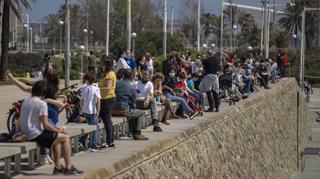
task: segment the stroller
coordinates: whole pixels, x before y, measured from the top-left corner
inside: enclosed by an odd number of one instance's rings
[[[234,84],[233,83],[233,77],[231,72],[227,72],[229,73],[222,74],[219,78],[219,86],[221,93],[222,91],[221,98],[228,100],[229,100],[229,105],[231,106],[232,104],[235,105],[236,99],[236,88]]]

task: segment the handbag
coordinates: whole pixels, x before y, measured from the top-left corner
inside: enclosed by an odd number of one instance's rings
[[[112,116],[116,116],[121,117],[125,116],[129,111],[129,109],[113,109],[112,112]]]

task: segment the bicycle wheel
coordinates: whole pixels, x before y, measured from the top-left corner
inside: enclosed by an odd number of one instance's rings
[[[16,130],[16,111],[15,109],[11,109],[9,113],[9,115],[7,119],[7,125],[8,133],[10,134],[14,134]]]

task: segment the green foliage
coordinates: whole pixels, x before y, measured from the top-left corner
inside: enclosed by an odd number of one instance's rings
[[[135,55],[137,58],[141,58],[145,53],[145,52],[149,52],[154,56],[158,56],[162,54],[163,54],[163,32],[159,31],[151,30],[148,30],[141,32],[141,34],[138,34],[135,40]],[[167,40],[167,52],[169,52],[173,50],[179,50],[183,48],[183,46],[181,40],[176,36],[175,35],[172,37],[168,35]],[[126,39],[123,37],[118,37],[114,42],[113,40],[111,51],[113,55],[118,56],[121,51],[125,50],[126,49],[122,48],[126,46]]]
[[[32,72],[32,69],[42,69],[43,67],[42,55],[41,54],[25,53],[20,52],[13,54],[9,54],[8,59],[8,69],[14,73],[18,74],[20,76],[26,73],[27,72]]]

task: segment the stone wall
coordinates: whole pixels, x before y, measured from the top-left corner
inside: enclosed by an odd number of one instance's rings
[[[105,170],[87,177],[92,178],[161,178],[223,178],[230,179],[245,178],[243,179],[264,178],[273,179],[290,178],[293,171],[297,169],[297,162],[299,153],[304,147],[311,133],[313,114],[306,112],[306,104],[300,99],[299,116],[299,151],[297,151],[297,96],[298,86],[294,79],[283,80],[270,90],[259,96],[252,97],[230,110],[221,113],[213,120],[208,117],[203,122],[196,126],[187,130],[179,136],[160,143],[136,154],[129,159],[116,163],[112,169]]]

